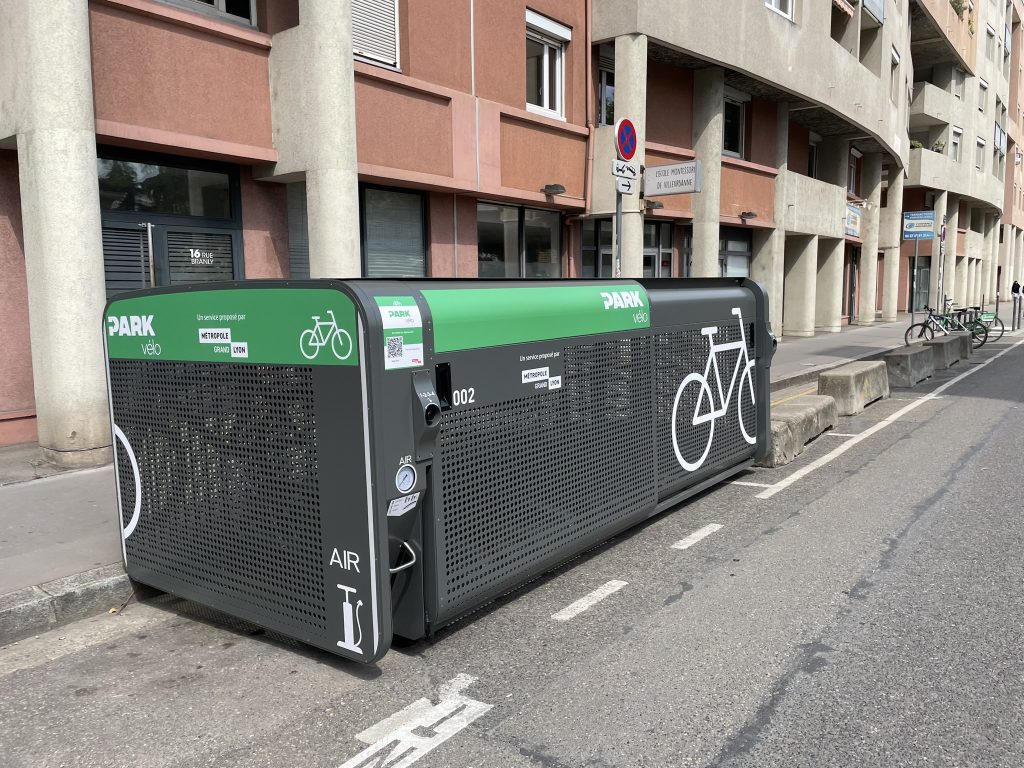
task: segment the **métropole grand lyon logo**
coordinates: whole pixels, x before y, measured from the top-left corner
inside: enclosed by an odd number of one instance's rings
[[[142,353],[147,356],[160,356],[162,350],[161,345],[153,340],[156,335],[153,326],[154,315],[112,315],[107,317],[107,330],[108,336],[115,336],[142,337],[150,340],[141,342]]]

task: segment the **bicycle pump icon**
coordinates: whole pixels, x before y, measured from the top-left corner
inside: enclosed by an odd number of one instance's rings
[[[355,653],[362,653],[360,646],[362,641],[362,631],[359,610],[363,605],[361,598],[353,605],[350,599],[358,590],[338,583],[337,587],[345,592],[345,601],[342,606],[343,628],[344,638],[337,642],[337,646]],[[358,639],[356,636],[358,631]]]
[[[720,331],[717,326],[703,327],[700,334],[708,337],[709,351],[703,373],[692,372],[684,378],[678,390],[673,404],[671,428],[673,445],[677,459],[683,468],[692,472],[700,468],[707,458],[713,441],[715,422],[727,413],[738,381],[737,404],[737,418],[742,435],[748,444],[756,444],[756,434],[749,430],[744,422],[744,405],[755,406],[753,379],[754,361],[749,358],[742,314],[740,308],[733,308],[731,312],[739,320],[740,340],[731,342],[717,343],[712,338]],[[723,390],[723,381],[716,355],[733,350],[738,350],[737,359],[727,390]],[[681,403],[684,407],[684,424],[695,428],[693,444],[680,447],[678,421]],[[706,441],[701,437],[698,428],[709,424]],[[712,372],[718,397],[717,406],[710,380]],[[694,455],[689,460],[683,453]]]
[[[331,350],[338,360],[345,360],[350,356],[353,350],[353,343],[350,334],[344,329],[339,327],[333,311],[327,309],[326,314],[330,316],[330,322],[321,320],[319,316],[311,316],[315,327],[304,330],[300,335],[299,343],[300,351],[306,359],[312,360],[316,358],[323,347],[330,345]]]

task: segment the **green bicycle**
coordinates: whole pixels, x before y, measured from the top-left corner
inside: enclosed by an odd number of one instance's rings
[[[932,340],[937,332],[948,336],[951,332],[962,331],[970,334],[972,341],[972,347],[976,349],[985,344],[988,339],[989,327],[979,319],[967,317],[961,319],[957,317],[957,313],[951,312],[944,314],[937,313],[931,308],[927,308],[929,314],[925,321],[910,325],[905,333],[905,344],[909,345],[916,341]]]

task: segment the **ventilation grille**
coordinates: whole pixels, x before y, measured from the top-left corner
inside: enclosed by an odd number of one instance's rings
[[[726,412],[716,419],[693,425],[698,406],[702,415],[722,408],[714,366],[709,373],[707,391],[698,383],[691,383],[683,389],[676,412],[676,432],[680,454],[688,464],[697,464],[711,439],[710,448],[698,469],[690,471],[683,467],[676,456],[671,429],[674,402],[680,385],[690,373],[704,374],[709,354],[709,338],[695,329],[655,336],[654,356],[656,369],[659,495],[664,496],[667,489],[679,488],[735,464],[745,456],[754,454],[756,447],[746,441],[740,427],[739,414],[741,406],[744,427],[752,438],[756,436],[756,406],[741,368],[737,376]],[[722,393],[727,396],[740,349],[715,352],[718,370],[722,378]],[[721,325],[713,338],[715,345],[741,341],[740,324]],[[754,360],[753,325],[745,327],[748,359]]]
[[[140,465],[142,496],[138,524],[125,543],[128,563],[160,576],[165,583],[153,585],[172,591],[180,584],[223,598],[241,616],[286,631],[320,634],[326,633],[316,431],[311,367],[113,360],[109,361],[114,423],[124,432]],[[121,499],[127,527],[135,504],[135,480],[124,445],[117,439]]]
[[[651,450],[654,438],[650,338],[631,338],[565,348],[563,388],[553,392],[445,414],[439,437],[443,510],[439,522],[442,546],[439,574],[440,622],[478,604],[486,596],[522,583],[543,565],[579,553],[582,539],[599,540],[630,518],[640,518],[651,512],[657,500]]]

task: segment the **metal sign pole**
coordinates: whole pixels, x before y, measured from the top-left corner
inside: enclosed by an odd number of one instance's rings
[[[622,250],[622,193],[617,191],[616,196],[615,226],[616,232],[615,255],[615,261],[613,275],[616,279],[622,276],[621,268]]]
[[[917,270],[919,250],[919,239],[915,239],[915,249],[913,262],[913,266],[911,274],[911,291],[910,296],[911,322],[912,326],[915,322],[916,298],[918,275]]]

